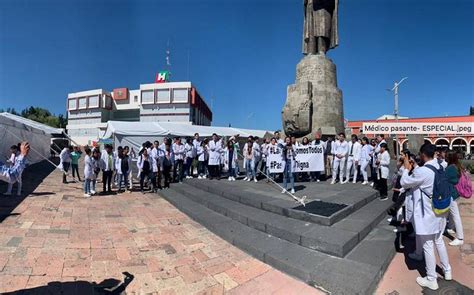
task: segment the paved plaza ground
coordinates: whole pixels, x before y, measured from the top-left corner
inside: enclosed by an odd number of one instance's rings
[[[60,172],[55,170],[41,183],[36,183],[30,173],[25,173],[25,185],[28,197],[0,197],[0,293],[29,289],[33,295],[40,292],[66,290],[66,294],[100,294],[101,289],[112,288],[124,281],[123,271],[134,276],[119,287],[128,294],[317,294],[324,293],[251,257],[215,235],[182,213],[156,194],[126,193],[115,195],[84,198],[80,183],[61,184]],[[471,201],[462,200],[461,209],[465,230],[466,244],[461,248],[448,247],[455,281],[474,289],[474,213]],[[419,294],[422,290],[414,283],[420,267],[408,267],[403,254],[399,253],[395,256],[377,290],[377,294]]]

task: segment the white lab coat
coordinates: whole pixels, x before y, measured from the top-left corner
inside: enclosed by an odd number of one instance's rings
[[[369,162],[371,159],[373,151],[373,147],[369,144],[366,144],[361,148],[360,159],[361,162]]]
[[[444,230],[444,221],[445,217],[440,217],[436,216],[432,208],[431,199],[421,192],[421,190],[431,196],[433,191],[434,176],[434,172],[428,168],[423,166],[415,169],[412,175],[408,175],[409,170],[404,170],[403,174],[400,181],[402,186],[405,190],[410,189],[410,194],[412,195],[413,207],[413,218],[412,218],[417,235],[426,235],[437,234]],[[424,163],[432,165],[436,168],[440,169],[436,159]],[[410,199],[406,202],[410,202]]]
[[[109,162],[108,160],[109,154],[104,150],[103,149],[101,156],[101,163],[100,167],[105,171],[113,171],[114,169],[115,161],[115,157],[114,153],[111,153],[112,159],[112,166],[109,166]]]
[[[186,153],[185,146],[184,144],[176,144],[174,145],[173,146],[173,151],[175,160],[184,160],[185,158]]]
[[[201,145],[201,141],[195,139],[194,138],[192,143],[194,148],[194,157],[198,156],[197,155],[197,151],[198,149]]]
[[[124,174],[121,167],[122,165],[122,161],[123,159],[119,157],[118,156],[115,160],[115,169],[118,175],[119,174]],[[127,173],[130,172],[132,163],[130,156],[129,155],[126,159],[128,163],[129,171],[127,171]]]
[[[378,156],[379,165],[378,167],[379,169],[377,171],[378,178],[388,179],[389,175],[389,172],[390,156],[387,150],[382,153],[379,153]]]
[[[352,153],[354,161],[356,161],[360,162],[361,156],[362,145],[357,141],[351,145],[352,147]],[[350,152],[350,147],[349,150]]]
[[[380,145],[383,143],[387,143],[385,142],[387,141],[383,140],[374,147],[373,148],[373,154],[372,152],[373,161],[372,165],[373,167],[377,167],[376,160],[377,162],[379,151],[380,153]]]
[[[204,146],[198,146],[196,150],[197,158],[198,156],[198,161],[204,162],[205,161],[209,158],[208,157],[206,149],[205,150]]]
[[[349,142],[345,141],[342,142],[338,140],[332,143],[332,149],[331,153],[335,156],[338,155],[342,155],[342,158],[340,159],[336,157],[334,159],[342,160],[345,158],[348,153],[348,143]]]
[[[158,170],[157,162],[156,159],[150,156],[148,156],[148,160],[150,165],[150,170],[153,172],[157,172]],[[143,169],[144,159],[143,155],[142,155],[138,158],[137,163],[137,167],[139,171],[137,177],[141,176],[140,175],[141,170]]]
[[[215,142],[214,140],[210,140],[208,144],[208,146],[209,160],[208,165],[220,165],[221,158],[222,146],[221,140],[219,140]]]
[[[234,148],[232,159],[229,163],[229,149],[226,147],[224,151],[224,168],[227,172],[229,169],[230,168],[235,168],[237,167],[238,159],[238,155]]]
[[[95,179],[96,177],[94,170],[97,165],[95,162],[97,162],[91,157],[92,156],[86,155],[84,159],[84,177],[87,179]]]

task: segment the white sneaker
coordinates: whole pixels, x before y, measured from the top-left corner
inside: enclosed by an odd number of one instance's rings
[[[444,274],[444,279],[447,281],[451,281],[452,279],[452,272],[450,269],[449,271],[445,271]]]
[[[96,194],[96,191],[90,191],[92,192],[89,194],[94,195]]]
[[[421,261],[423,260],[423,256],[421,255],[415,254],[417,253],[411,252],[413,253],[409,253],[408,256],[411,259],[417,261]]]
[[[463,245],[464,241],[456,238],[450,242],[449,243],[450,246],[459,246]]]
[[[373,187],[374,185],[373,181],[371,184],[370,182],[370,186]]]
[[[249,178],[247,177],[246,177],[242,180],[245,181]]]
[[[294,194],[295,194],[295,190],[293,189],[291,189],[291,193]]]
[[[287,193],[286,192],[286,189],[284,189],[280,192],[283,194]]]
[[[320,182],[319,178],[318,180],[317,178],[316,182]]]
[[[344,184],[348,182],[346,181],[341,181],[340,184]]]
[[[86,193],[85,192],[84,197],[91,197],[91,195]]]
[[[391,217],[387,219],[387,222],[390,223],[393,221],[393,217]]]
[[[447,232],[451,235],[455,235],[455,231],[452,229],[447,229]]]
[[[254,179],[255,184],[256,183],[258,182],[258,181],[256,177]]]
[[[232,176],[231,181],[235,181],[236,180],[234,176],[233,178]]]
[[[201,178],[203,179],[207,179],[207,176],[205,175]]]
[[[251,180],[251,178],[247,178],[247,182],[250,182]]]
[[[335,184],[336,182],[337,181],[333,180],[332,179],[331,184]]]
[[[439,287],[437,281],[438,280],[435,280],[431,281],[426,278],[428,277],[417,277],[416,281],[421,287],[425,287],[430,289],[433,290],[437,290]]]
[[[228,181],[232,181],[232,177],[229,176],[228,179]]]
[[[199,174],[198,179],[202,179],[202,175],[201,177]]]
[[[355,184],[357,182],[355,180],[351,183]]]
[[[368,183],[368,181],[364,181],[363,183],[362,181],[362,185],[367,185]]]

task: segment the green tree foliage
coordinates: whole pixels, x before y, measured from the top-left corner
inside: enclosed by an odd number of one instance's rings
[[[26,108],[19,113],[13,108],[7,108],[6,110],[0,109],[0,112],[6,112],[21,116],[28,119],[53,127],[60,128],[65,128],[67,123],[67,119],[61,114],[58,116],[56,116],[49,111],[45,109],[39,107],[35,107],[31,106],[32,107]]]

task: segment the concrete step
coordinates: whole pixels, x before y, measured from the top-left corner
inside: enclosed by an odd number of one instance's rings
[[[159,193],[180,210],[215,233],[229,242],[253,256],[270,265],[286,273],[296,277],[314,286],[322,287],[334,294],[372,294],[380,278],[380,266],[354,259],[340,258],[301,246],[255,229],[212,210],[199,203],[192,200],[176,190],[170,189]],[[358,248],[357,247],[352,252],[356,257]],[[374,235],[373,239],[379,236]]]
[[[352,213],[376,198],[376,192],[371,190],[352,190],[348,196],[347,190],[336,191],[341,188],[336,185],[334,193],[330,198],[322,200],[328,202],[344,204],[348,206],[330,216],[325,216],[317,215],[302,211],[294,210],[299,204],[293,201],[289,198],[277,198],[260,193],[256,190],[242,192],[242,188],[240,182],[229,182],[225,180],[214,181],[194,179],[190,179],[185,182],[203,190],[243,204],[284,216],[329,226],[341,220]],[[260,191],[271,190],[273,194],[278,194],[277,188],[261,182],[257,184],[249,183],[244,185],[249,186],[258,186]],[[309,197],[307,202],[312,201]]]
[[[207,207],[212,210],[250,227],[301,246],[339,257],[344,257],[359,241],[360,236],[358,232],[335,228],[291,218],[269,212],[236,202],[202,190],[193,186],[184,183],[179,185],[175,185],[172,189],[178,192],[192,200]]]

